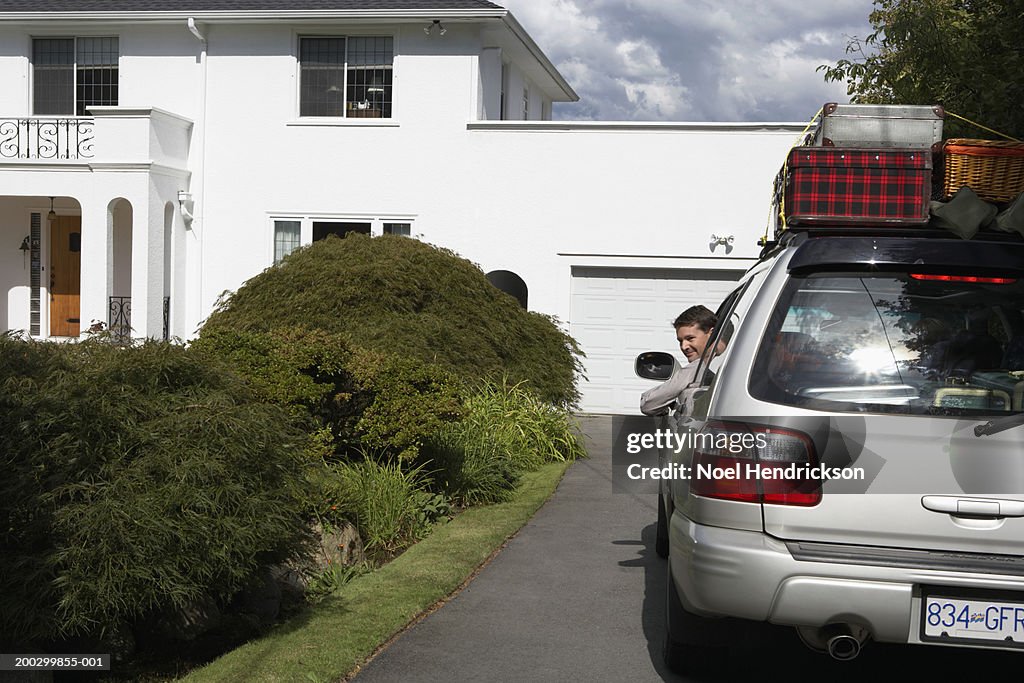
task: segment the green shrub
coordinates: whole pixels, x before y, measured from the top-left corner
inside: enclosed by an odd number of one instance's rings
[[[354,352],[351,366],[356,388],[364,398],[365,406],[355,425],[355,432],[365,447],[378,451],[384,450],[404,460],[413,459],[426,439],[445,425],[459,418],[463,410],[458,385],[449,374],[435,365],[393,355],[359,349]]]
[[[306,590],[306,599],[311,603],[316,604],[329,595],[339,590],[352,580],[371,571],[372,567],[365,563],[353,564],[346,565],[332,562],[312,578]]]
[[[493,441],[485,434],[465,427],[459,422],[438,431],[427,443],[422,454],[425,469],[429,474],[435,488],[443,492],[459,505],[464,506],[501,502],[509,500],[520,479],[518,470],[500,443]]]
[[[505,380],[482,382],[477,390],[465,399],[465,416],[459,428],[485,435],[500,446],[520,471],[533,471],[546,462],[572,460],[583,456],[585,452],[569,410],[548,403],[522,383],[512,384]]]
[[[5,475],[0,480],[0,595],[0,639],[56,638],[112,632],[147,614],[173,611],[200,600],[215,599],[222,604],[251,581],[264,566],[303,554],[308,528],[302,512],[309,499],[300,452],[304,438],[281,408],[256,402],[244,383],[232,373],[181,347],[152,342],[124,350],[96,341],[64,345],[21,341],[0,336],[0,454]]]
[[[326,423],[339,421],[339,407],[347,404],[354,390],[353,381],[346,368],[353,352],[344,336],[301,327],[283,327],[268,333],[260,333],[242,330],[205,330],[202,336],[190,345],[193,350],[211,355],[225,362],[250,382],[252,388],[261,399],[287,407],[295,416],[312,416]]]
[[[383,561],[420,538],[428,531],[433,520],[424,516],[427,503],[435,503],[431,494],[424,490],[420,468],[404,468],[397,463],[379,462],[371,457],[359,461],[343,463],[331,466],[327,475],[327,486],[339,512],[353,523],[359,531],[367,556]]]
[[[291,253],[282,263],[252,278],[218,307],[202,327],[201,336],[217,333],[265,332],[284,327],[306,326],[332,333],[344,333],[353,345],[441,365],[463,380],[505,376],[530,385],[545,401],[572,406],[578,398],[575,381],[581,353],[574,340],[562,331],[553,318],[521,309],[515,299],[492,286],[477,266],[449,251],[412,239],[387,235],[379,237],[351,234],[342,239],[331,237]]]
[[[324,449],[349,455],[367,448],[408,460],[414,457],[424,439],[444,424],[458,418],[461,412],[458,382],[447,372],[434,364],[352,346],[343,335],[289,326],[265,332],[209,330],[191,346],[196,350],[222,360],[249,381],[259,397],[286,407],[294,415],[307,418],[311,433],[323,428],[330,433],[333,443],[315,442]]]
[[[457,501],[464,505],[505,501],[518,482],[520,473],[535,470],[546,462],[572,460],[583,456],[585,452],[569,410],[546,403],[523,384],[511,384],[507,382],[486,381],[465,399],[465,412],[461,420],[437,431],[424,448],[422,464],[429,471],[436,486]]]

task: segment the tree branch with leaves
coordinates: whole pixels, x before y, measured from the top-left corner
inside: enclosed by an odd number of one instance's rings
[[[827,82],[845,82],[852,103],[942,104],[947,110],[1014,137],[1024,137],[1024,47],[1020,38],[1024,33],[1024,0],[875,0],[869,19],[873,30],[866,38],[850,38],[846,51],[847,57],[818,68]],[[976,128],[954,120],[947,120],[947,136],[987,137]]]

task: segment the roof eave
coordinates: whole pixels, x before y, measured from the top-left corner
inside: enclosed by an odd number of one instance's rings
[[[318,10],[288,9],[283,10],[207,11],[139,11],[131,12],[99,11],[0,12],[0,23],[96,21],[127,23],[169,22],[186,20],[191,17],[198,22],[208,23],[248,21],[312,20],[335,19],[381,20],[391,22],[417,22],[426,19],[463,19],[467,20],[501,18],[508,13],[502,9],[482,9],[476,10],[448,9],[358,10]]]
[[[193,17],[199,23],[239,22],[254,23],[287,20],[295,21],[328,20],[386,21],[392,23],[416,22],[435,19],[464,20],[499,19],[522,44],[550,77],[556,88],[564,94],[565,101],[576,102],[580,97],[510,12],[503,8],[466,10],[462,9],[344,10],[265,10],[188,12],[184,11],[88,12],[65,11],[55,12],[12,12],[0,13],[0,23],[65,23],[69,22],[152,23],[183,21]]]
[[[566,96],[568,102],[579,102],[579,96],[541,49],[533,40],[510,12],[503,10],[502,20],[509,29],[521,42],[542,67],[550,76],[556,85]]]

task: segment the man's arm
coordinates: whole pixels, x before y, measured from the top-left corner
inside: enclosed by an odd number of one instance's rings
[[[692,382],[696,369],[697,363],[691,363],[677,369],[670,378],[661,384],[650,389],[642,394],[640,402],[640,411],[646,415],[659,415],[668,414],[683,390]]]

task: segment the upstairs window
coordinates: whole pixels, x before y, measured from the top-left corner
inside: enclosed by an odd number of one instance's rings
[[[117,37],[79,37],[75,38],[33,38],[33,112],[37,115],[88,115],[87,109],[92,106],[114,106],[118,104],[118,68],[119,42]]]
[[[411,234],[411,223],[404,223],[384,222],[382,226],[383,230],[383,234],[389,234],[409,237]]]
[[[393,38],[369,36],[348,37],[338,36],[309,36],[300,38],[300,117],[388,118],[392,116]]]
[[[274,263],[277,264],[286,256],[300,246],[301,226],[300,220],[278,220],[274,222]]]

